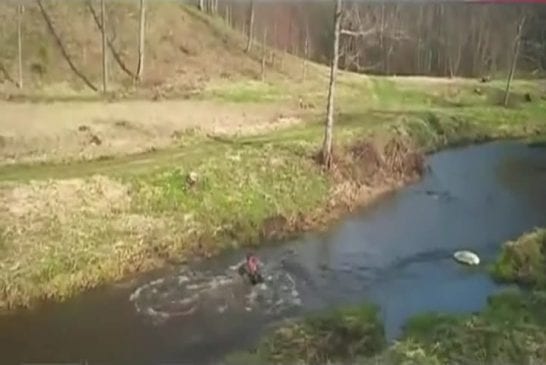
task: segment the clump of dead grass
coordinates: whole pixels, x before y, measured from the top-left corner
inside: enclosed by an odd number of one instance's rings
[[[44,181],[20,185],[3,185],[0,190],[0,203],[4,208],[0,214],[0,230],[2,237],[0,268],[0,309],[32,303],[41,298],[64,298],[82,289],[94,286],[105,281],[118,279],[133,272],[155,266],[165,251],[172,255],[174,249],[182,249],[177,242],[181,234],[174,221],[165,217],[155,217],[131,212],[131,198],[128,185],[104,176],[95,176],[89,179],[79,179]]]

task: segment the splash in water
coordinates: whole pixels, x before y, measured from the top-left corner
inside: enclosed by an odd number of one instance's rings
[[[222,314],[230,311],[239,312],[247,312],[260,311],[268,315],[279,315],[292,308],[300,306],[301,302],[295,281],[291,275],[280,265],[273,263],[263,267],[264,282],[254,286],[249,285],[237,272],[238,264],[231,266],[224,274],[218,275],[205,271],[193,271],[184,269],[178,274],[158,279],[147,283],[137,288],[130,296],[130,300],[134,305],[137,312],[148,317],[155,323],[162,322],[173,317],[189,316],[199,311],[214,312]]]

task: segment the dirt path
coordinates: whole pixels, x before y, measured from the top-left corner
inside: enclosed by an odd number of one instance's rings
[[[298,113],[293,107],[274,104],[254,104],[240,103],[234,104],[205,101],[126,101],[113,103],[93,102],[69,102],[42,104],[0,102],[0,160],[2,165],[23,162],[79,160],[111,156],[132,154],[166,147],[175,143],[183,133],[189,129],[197,129],[206,133],[219,134],[252,134],[283,127],[299,122]]]

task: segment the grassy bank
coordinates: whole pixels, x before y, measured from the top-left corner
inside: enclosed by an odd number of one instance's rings
[[[502,272],[502,278],[506,281],[532,285],[532,291],[509,290],[489,298],[486,308],[477,313],[465,315],[450,315],[439,313],[427,313],[411,318],[405,326],[402,338],[394,344],[385,349],[382,325],[374,308],[367,304],[349,309],[342,309],[324,313],[282,326],[263,339],[254,351],[235,353],[227,357],[227,362],[235,364],[274,364],[293,363],[308,364],[323,363],[386,364],[426,364],[430,365],[451,364],[537,364],[546,362],[546,293],[538,285],[542,285],[546,273],[544,261],[539,268],[536,263],[520,259],[531,256],[530,251],[544,246],[544,229],[525,234],[515,241],[507,243],[495,265],[495,272]],[[534,280],[529,280],[529,276],[521,276],[522,272],[530,273]]]
[[[524,294],[517,292],[507,292],[489,298],[487,307],[477,314],[458,316],[435,314],[427,314],[411,319],[407,325],[403,339],[378,357],[381,362],[404,364],[532,364],[543,363],[546,359],[546,317],[543,309],[546,302],[546,295],[542,292]]]
[[[40,298],[66,298],[82,289],[170,263],[215,254],[226,248],[255,244],[310,229],[320,229],[343,212],[376,197],[380,193],[417,177],[422,161],[403,142],[395,139],[381,147],[365,140],[336,150],[338,167],[333,174],[325,173],[315,160],[317,141],[307,137],[298,137],[290,143],[254,141],[203,141],[177,156],[174,164],[169,154],[157,159],[145,159],[126,162],[121,169],[110,161],[100,161],[85,168],[79,165],[69,168],[42,166],[47,174],[63,174],[56,179],[4,182],[0,190],[1,203],[6,208],[1,214],[1,247],[2,253],[0,279],[3,290],[0,294],[3,307],[30,304]],[[18,170],[18,177],[30,170]],[[292,133],[308,132],[303,128]]]
[[[504,282],[524,285],[530,291],[508,290],[501,294],[490,297],[484,310],[476,314],[459,316],[436,314],[425,314],[414,318],[407,324],[403,339],[383,354],[382,359],[402,364],[443,364],[447,363],[470,364],[537,364],[546,362],[546,314],[543,309],[546,304],[546,292],[543,291],[546,278],[546,264],[543,251],[546,246],[546,230],[538,229],[524,234],[515,240],[505,243],[491,270],[493,277]]]
[[[479,313],[459,316],[439,314],[425,314],[412,318],[405,327],[403,337],[396,343],[386,348],[382,325],[373,308],[368,305],[322,314],[280,327],[260,342],[255,350],[230,354],[226,359],[227,364],[326,364],[330,363],[357,364],[398,364],[402,365],[479,364],[538,364],[546,361],[546,315],[543,309],[546,304],[546,294],[542,292],[523,294],[516,292],[507,292],[490,298],[487,307]]]
[[[369,357],[378,353],[385,347],[385,342],[382,323],[379,318],[377,308],[369,305],[345,308],[314,315],[303,320],[280,327],[258,345],[256,350],[252,352],[231,354],[227,359],[227,363],[244,365],[269,363],[282,364],[321,364],[334,363],[351,359]]]
[[[166,149],[147,153],[64,164],[16,164],[0,168],[0,223],[0,308],[28,305],[45,298],[57,300],[67,298],[85,289],[167,264],[214,254],[226,248],[254,244],[311,229],[322,229],[343,213],[417,178],[422,167],[422,153],[452,145],[501,138],[525,137],[546,132],[545,103],[539,99],[509,108],[502,108],[495,103],[496,84],[489,85],[490,93],[476,94],[470,81],[399,80],[355,76],[342,73],[340,77],[335,142],[336,170],[326,174],[315,160],[322,138],[322,112],[315,108],[304,114],[305,123],[261,135],[234,137],[218,137],[186,132],[178,135],[174,145]],[[233,95],[233,84],[214,88],[214,98],[218,102]],[[307,93],[306,102],[317,105],[324,95]],[[535,86],[521,82],[515,84],[516,95]],[[304,86],[305,90],[322,85],[317,78]],[[232,103],[243,102],[248,93],[242,92]],[[267,91],[271,95],[264,104],[278,95]]]
[[[526,234],[513,241],[507,242],[503,247],[499,258],[492,267],[491,271],[494,278],[500,281],[507,282],[514,282],[526,286],[544,289],[546,284],[546,229],[537,229],[534,231]]]

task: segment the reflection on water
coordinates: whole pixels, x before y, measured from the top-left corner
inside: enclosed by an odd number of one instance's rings
[[[370,301],[380,305],[388,338],[395,338],[408,317],[424,311],[458,312],[479,310],[485,303],[486,297],[499,288],[488,277],[485,268],[494,258],[501,243],[537,226],[546,225],[546,150],[513,143],[493,143],[437,153],[429,158],[430,171],[421,182],[393,194],[378,204],[344,220],[324,234],[308,234],[297,240],[260,249],[258,255],[268,266],[268,280],[264,287],[250,287],[241,281],[231,267],[245,256],[243,252],[231,252],[202,264],[168,273],[160,272],[138,280],[137,284],[127,289],[110,287],[90,292],[64,304],[42,306],[39,310],[13,314],[0,319],[0,358],[2,363],[68,361],[80,361],[141,364],[168,362],[202,363],[219,358],[226,352],[254,344],[265,329],[280,318],[334,306]],[[452,252],[462,249],[476,251],[484,263],[475,269],[459,265],[452,258]]]

